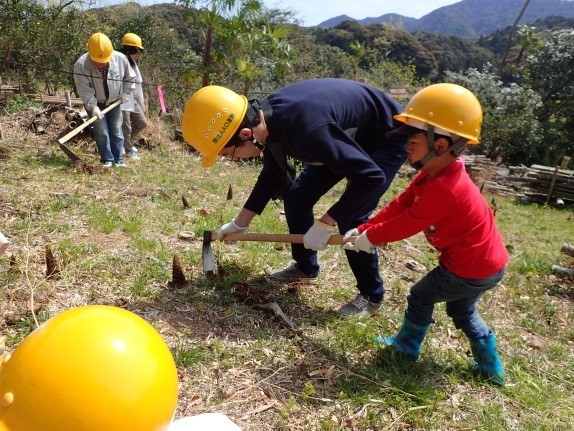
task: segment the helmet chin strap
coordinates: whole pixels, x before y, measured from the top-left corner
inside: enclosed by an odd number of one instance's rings
[[[258,99],[249,100],[249,106],[245,116],[248,121],[251,132],[251,139],[254,145],[262,152],[265,146],[259,142],[253,135],[253,130],[254,124],[258,124],[259,114],[260,109],[262,109],[261,104]]]
[[[417,170],[420,170],[429,160],[437,155],[434,149],[434,138],[435,132],[434,134],[435,129],[433,125],[428,124],[427,135],[427,144],[428,152],[423,158],[416,162],[409,164]]]
[[[253,129],[251,129],[251,137],[253,145],[259,149],[261,151],[265,150],[264,149],[264,145],[259,142],[253,135]]]
[[[420,170],[429,160],[438,155],[434,149],[435,131],[435,127],[429,124],[427,132],[427,142],[428,152],[423,158],[416,162],[409,164],[417,170]],[[453,153],[457,158],[467,150],[467,144],[464,138],[459,137],[448,149],[447,151]]]

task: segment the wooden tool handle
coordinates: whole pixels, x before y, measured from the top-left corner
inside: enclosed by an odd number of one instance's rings
[[[99,117],[93,116],[85,122],[68,133],[59,139],[58,140],[58,144],[63,144],[73,137],[80,133],[84,129],[96,121]],[[108,112],[116,107],[121,104],[121,99],[111,104],[103,110],[101,111],[101,115],[105,115]]]
[[[302,234],[286,234],[266,233],[247,232],[243,233],[233,233],[225,235],[224,241],[247,241],[270,242],[293,243],[302,244],[304,235]],[[330,237],[327,244],[342,245],[347,241],[343,241],[343,235],[336,234]],[[212,231],[211,234],[211,239],[216,241],[218,232]],[[348,242],[354,242],[355,237],[351,237]]]

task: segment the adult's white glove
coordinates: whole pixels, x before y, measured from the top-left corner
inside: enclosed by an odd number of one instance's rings
[[[96,117],[99,119],[97,120],[102,120],[104,117],[104,115],[102,115],[100,110],[96,105],[92,110],[92,117]]]
[[[121,93],[120,95],[121,103],[123,104],[129,102],[131,100],[131,96],[127,93]]]
[[[317,219],[311,228],[310,228],[304,236],[303,241],[304,246],[306,249],[317,250],[323,250],[327,247],[327,243],[330,237],[335,231],[335,227],[322,222]]]
[[[235,233],[240,233],[244,232],[247,228],[248,226],[243,227],[239,226],[235,223],[235,219],[234,219],[230,222],[225,224],[219,229],[217,237],[217,240],[221,240],[225,238],[223,237],[228,234]]]
[[[370,241],[367,236],[367,229],[355,239],[354,243],[346,242],[342,245],[344,249],[358,252],[361,251],[373,254],[376,252],[376,248]],[[348,240],[351,236],[359,234],[357,229],[352,229],[345,234],[344,239]]]

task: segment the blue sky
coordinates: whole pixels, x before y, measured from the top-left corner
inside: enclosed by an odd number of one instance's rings
[[[389,13],[396,13],[405,16],[415,18],[419,18],[438,8],[460,2],[460,0],[408,0],[404,1],[396,0],[283,0],[264,0],[264,3],[269,7],[280,9],[289,9],[298,12],[298,16],[301,20],[304,26],[313,26],[334,17],[341,15],[346,15],[359,20],[369,17],[377,17]]]
[[[336,16],[346,15],[359,20],[369,17],[377,17],[389,13],[396,13],[408,17],[419,18],[438,8],[460,2],[461,0],[373,0],[262,0],[267,7],[295,11],[303,26],[313,26]],[[125,3],[131,0],[96,0],[96,6]],[[136,0],[136,2],[143,6],[160,3],[174,3],[169,0]]]

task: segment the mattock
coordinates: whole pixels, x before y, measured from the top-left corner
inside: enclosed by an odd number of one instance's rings
[[[247,233],[233,233],[225,235],[223,241],[244,241],[267,242],[294,243],[297,244],[303,244],[304,234],[287,234],[265,233],[245,232]],[[212,242],[217,239],[217,232],[213,231],[204,231],[203,238],[203,248],[202,252],[203,264],[203,272],[206,277],[211,277],[217,275],[217,269],[212,249]],[[327,244],[334,245],[342,245],[349,241],[353,243],[357,236],[352,236],[347,240],[343,240],[343,235],[337,234],[330,237]]]
[[[74,129],[62,137],[58,139],[58,143],[60,148],[70,159],[74,164],[82,159],[70,149],[66,143],[68,141],[97,120],[97,116],[93,116],[85,122]],[[111,104],[101,111],[101,115],[104,115],[108,112],[113,109],[117,106],[121,104],[121,100],[117,100],[117,101]]]

